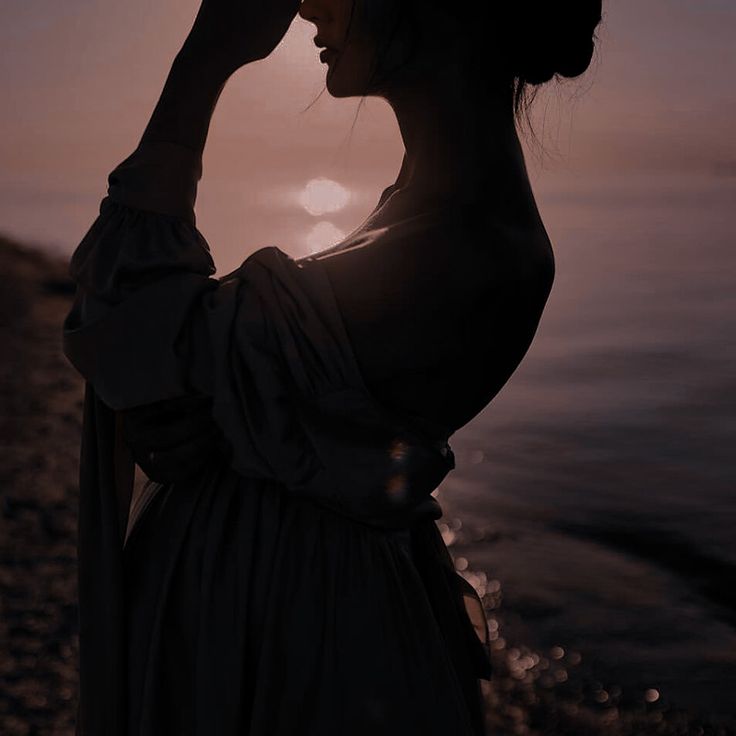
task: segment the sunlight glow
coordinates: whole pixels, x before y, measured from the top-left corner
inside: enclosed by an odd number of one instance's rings
[[[338,211],[347,205],[351,197],[350,191],[335,181],[324,177],[309,180],[299,195],[299,202],[306,211],[315,216]]]
[[[320,221],[312,228],[305,238],[306,244],[310,253],[315,253],[338,243],[345,237],[345,233],[330,222],[328,221]]]

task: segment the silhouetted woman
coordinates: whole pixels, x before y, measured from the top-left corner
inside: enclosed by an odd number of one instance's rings
[[[506,382],[530,347],[555,276],[553,253],[532,194],[515,125],[529,86],[585,72],[602,8],[596,0],[436,3],[407,0],[204,0],[137,149],[111,172],[99,214],[72,257],[70,271],[78,286],[76,301],[64,324],[65,353],[86,379],[79,516],[80,675],[79,733],[89,736],[245,736],[467,735],[484,733],[479,678],[491,678],[486,619],[477,593],[454,568],[435,521],[443,514],[433,492],[455,463],[447,439],[482,410]],[[207,243],[195,226],[194,205],[210,118],[225,82],[241,66],[269,55],[298,13],[315,25],[332,96],[381,95],[395,111],[406,150],[397,181],[384,190],[371,216],[338,245],[296,261],[276,247],[261,248],[225,277],[217,279]],[[131,502],[134,460],[151,480]]]

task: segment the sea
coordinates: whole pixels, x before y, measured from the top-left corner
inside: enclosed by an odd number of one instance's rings
[[[654,174],[631,181],[626,178],[538,191],[537,200],[555,250],[556,280],[533,344],[515,374],[484,411],[451,438],[457,465],[436,493],[445,513],[442,530],[458,567],[477,584],[503,595],[498,610],[492,610],[495,647],[521,642],[541,652],[588,664],[602,691],[624,688],[635,699],[715,714],[736,715],[736,185],[736,176],[676,177]]]

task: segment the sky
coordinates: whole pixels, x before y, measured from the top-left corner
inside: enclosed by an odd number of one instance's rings
[[[106,189],[106,175],[135,148],[159,95],[171,63],[196,16],[199,0],[8,0],[0,5],[0,95],[0,232],[69,254],[93,222]],[[736,94],[736,2],[732,0],[604,0],[604,20],[593,66],[581,79],[544,87],[535,104],[535,127],[545,154],[528,144],[527,160],[542,215],[557,202],[603,187],[630,188],[665,179],[687,182],[715,176],[736,176]],[[313,44],[314,26],[297,17],[282,43],[269,58],[242,68],[230,79],[220,99],[210,130],[197,208],[198,226],[210,244],[220,272],[232,269],[258,247],[275,244],[296,256],[323,246],[360,223],[398,173],[403,149],[393,113],[383,99],[366,99],[351,132],[359,100],[334,100],[324,88],[324,70]],[[341,207],[327,214],[309,206],[309,191],[315,191],[314,180],[328,179]]]

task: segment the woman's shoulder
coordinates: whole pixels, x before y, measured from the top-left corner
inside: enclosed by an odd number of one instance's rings
[[[541,219],[511,220],[478,202],[423,213],[382,226],[359,230],[340,243],[302,260],[318,262],[329,274],[337,289],[366,300],[377,306],[380,297],[400,293],[408,300],[413,293],[418,299],[425,290],[433,291],[436,303],[443,301],[443,297],[459,306],[468,301],[475,302],[478,297],[503,281],[533,281],[541,286],[551,286],[555,268],[552,244]]]

